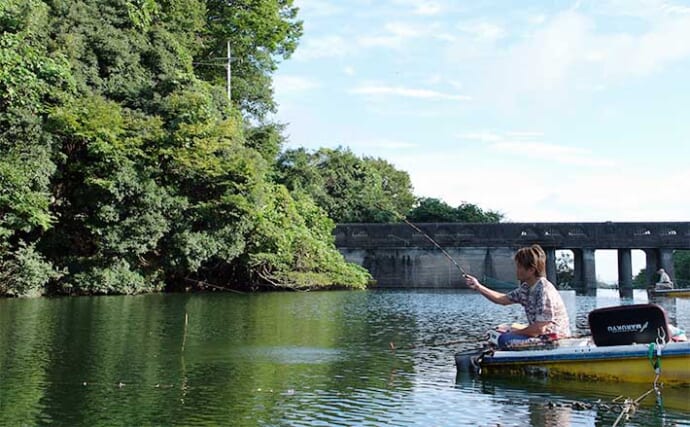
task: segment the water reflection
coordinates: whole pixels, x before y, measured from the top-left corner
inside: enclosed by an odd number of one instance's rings
[[[578,410],[571,402],[608,402],[620,394],[637,398],[646,387],[598,383],[456,377],[453,353],[474,348],[487,329],[499,323],[523,320],[524,314],[519,306],[498,307],[472,292],[462,291],[413,291],[290,293],[247,295],[154,295],[130,297],[0,300],[0,425],[264,425],[269,426],[292,425],[535,425],[611,425],[617,415],[598,406]],[[645,399],[630,425],[688,425],[688,389],[665,390],[663,407]],[[616,290],[601,292],[593,297],[563,292],[570,319],[583,318],[594,308],[647,301],[644,291],[622,300]],[[690,326],[690,307],[687,300],[663,301],[670,316],[681,326]]]
[[[611,426],[625,408],[625,399],[640,400],[633,417],[634,425],[659,425],[659,419],[673,420],[678,417],[677,413],[690,413],[690,390],[686,388],[665,388],[659,397],[652,391],[649,385],[580,381],[563,379],[531,378],[509,379],[476,377],[468,374],[457,374],[456,379],[456,387],[464,391],[471,390],[508,402],[512,405],[526,405],[525,425],[542,426],[587,425],[586,420],[598,419]]]

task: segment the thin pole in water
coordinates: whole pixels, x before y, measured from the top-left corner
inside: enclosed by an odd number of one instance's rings
[[[184,351],[186,340],[188,323],[188,314],[189,313],[185,312],[184,324],[183,335],[182,347],[181,348],[182,354]]]

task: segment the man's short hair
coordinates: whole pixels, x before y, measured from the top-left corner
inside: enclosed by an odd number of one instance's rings
[[[546,255],[543,249],[538,244],[533,244],[533,245],[519,249],[515,254],[514,259],[516,263],[526,269],[529,268],[534,268],[537,276],[542,277],[546,276]]]

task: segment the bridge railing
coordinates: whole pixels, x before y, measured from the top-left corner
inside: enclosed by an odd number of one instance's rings
[[[415,224],[442,246],[453,247],[518,247],[535,243],[552,248],[642,249],[651,248],[690,249],[690,222],[605,222],[557,223],[509,223],[487,224],[461,223],[421,223]],[[338,224],[334,232],[336,246],[341,248],[428,247],[432,245],[425,237],[404,223],[388,224],[353,224]]]

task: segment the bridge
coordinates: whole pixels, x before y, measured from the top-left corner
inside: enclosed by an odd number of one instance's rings
[[[516,249],[536,243],[543,247],[547,255],[547,278],[556,284],[556,250],[569,250],[573,252],[575,289],[587,290],[596,287],[595,251],[599,249],[617,249],[618,267],[618,284],[621,289],[632,289],[632,250],[641,250],[645,252],[647,284],[654,283],[658,268],[664,268],[673,279],[674,273],[672,258],[674,250],[690,250],[690,222],[583,222],[579,223],[509,223],[487,224],[463,223],[420,223],[416,225],[436,242],[467,272],[497,285],[516,285],[515,270],[512,257]],[[334,232],[336,246],[346,259],[367,268],[380,287],[450,288],[465,285],[460,272],[425,236],[404,223],[388,224],[351,224],[338,224]]]

